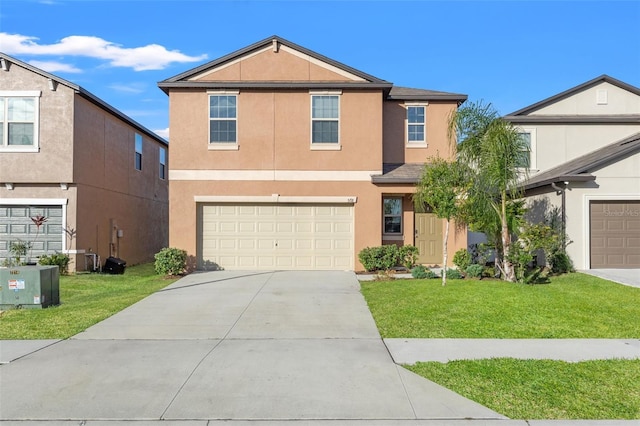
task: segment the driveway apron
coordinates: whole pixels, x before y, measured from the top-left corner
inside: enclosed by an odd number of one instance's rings
[[[381,340],[353,273],[332,271],[316,272],[242,272],[220,271],[192,274],[68,340],[56,343],[0,367],[0,420],[156,420],[221,419],[252,420],[339,419],[505,419],[501,415],[395,365]]]

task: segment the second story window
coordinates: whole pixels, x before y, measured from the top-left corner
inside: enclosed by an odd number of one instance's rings
[[[0,92],[0,149],[8,151],[21,151],[25,152],[38,150],[38,120],[39,100],[40,92]]]
[[[165,178],[166,180],[166,150],[164,147],[160,147],[159,150],[159,178],[164,180]]]
[[[518,129],[522,144],[522,148],[517,159],[517,167],[521,168],[536,169],[537,166],[536,161],[536,128],[526,128],[524,129]]]
[[[209,95],[209,144],[237,144],[237,95]]]
[[[409,105],[407,108],[407,129],[406,131],[408,144],[426,144],[426,107],[423,105]]]
[[[141,171],[142,169],[142,151],[143,153],[142,145],[143,147],[142,142],[143,140],[141,135],[136,133],[135,136],[135,152],[134,163],[135,169]]]
[[[311,109],[312,123],[312,130],[311,140],[312,144],[333,144],[337,145],[339,142],[339,95],[312,95]]]

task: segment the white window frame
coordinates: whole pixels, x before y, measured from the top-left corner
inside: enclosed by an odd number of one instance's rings
[[[341,113],[341,100],[342,90],[329,90],[327,91],[310,91],[310,133],[309,137],[311,150],[341,150],[341,137],[340,139],[341,127],[340,119]],[[313,101],[314,97],[337,97],[338,103],[338,118],[313,118]],[[313,142],[313,125],[314,121],[337,121],[338,125],[338,137],[336,142]]]
[[[409,102],[405,104],[406,113],[405,116],[405,143],[408,148],[424,148],[428,146],[427,141],[427,124],[428,102]],[[421,123],[409,123],[409,108],[415,108],[418,107],[424,108],[424,121]],[[413,141],[409,139],[409,125],[423,125],[423,134],[424,136],[422,140],[417,140]]]
[[[159,178],[162,180],[166,180],[167,176],[166,158],[167,152],[166,148],[161,146],[159,148],[159,158],[158,156],[159,162]]]
[[[239,117],[240,113],[239,108],[239,90],[211,90],[207,92],[207,115],[208,119],[207,123],[208,147],[209,150],[239,150],[239,140],[240,136],[239,129]],[[210,117],[210,99],[214,96],[234,96],[236,99],[236,115],[234,119],[236,124],[236,138],[235,142],[211,142],[211,120],[217,120]],[[229,121],[231,118],[224,118],[225,121]]]
[[[384,239],[393,239],[387,237],[402,237],[404,228],[403,205],[403,196],[384,196],[382,200],[382,227],[383,235]],[[398,215],[386,214],[384,208],[384,204],[386,200],[398,200],[400,203],[400,212]],[[400,217],[400,232],[386,232],[386,217]]]
[[[4,109],[3,120],[1,124],[3,127],[3,138],[0,142],[0,152],[39,152],[39,129],[40,103],[41,91],[0,91],[0,98],[6,99],[0,104],[0,108]],[[8,102],[5,100],[9,98],[31,98],[34,100],[33,145],[8,145],[7,139],[8,137]]]
[[[138,133],[134,133],[134,169],[138,171],[142,171],[143,167],[143,139],[142,135]],[[139,158],[139,163],[140,163],[138,168],[138,156]]]
[[[537,163],[536,159],[537,155],[537,135],[536,128],[518,128],[518,133],[526,133],[530,134],[530,151],[529,149],[530,157],[529,166],[528,170],[533,171],[537,171]]]

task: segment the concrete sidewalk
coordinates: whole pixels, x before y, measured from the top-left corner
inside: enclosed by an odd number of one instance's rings
[[[55,343],[23,356],[12,355],[13,361],[0,367],[0,420],[6,421],[70,421],[97,424],[102,420],[118,422],[133,421],[179,421],[206,420],[263,421],[270,425],[330,421],[334,424],[385,424],[401,424],[408,421],[437,420],[507,420],[503,416],[394,364],[376,328],[353,272],[270,272],[244,273],[223,271],[211,273],[192,274],[68,340]]]

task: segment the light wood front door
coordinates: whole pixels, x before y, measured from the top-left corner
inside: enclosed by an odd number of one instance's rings
[[[442,261],[443,251],[442,253],[443,235],[443,230],[442,219],[438,218],[432,213],[416,213],[415,218],[416,228],[414,245],[419,248],[418,263],[430,265],[439,265]]]

